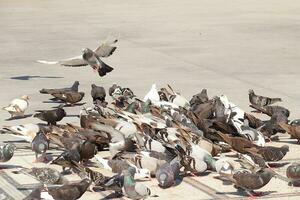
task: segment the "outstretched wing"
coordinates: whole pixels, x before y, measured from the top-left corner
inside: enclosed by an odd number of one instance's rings
[[[78,57],[75,57],[59,61],[53,61],[37,60],[38,64],[39,63],[51,65],[59,64],[64,66],[71,67],[79,67],[88,65],[88,63],[84,60],[83,60],[81,56],[76,56]]]
[[[118,47],[112,46],[112,45],[116,43],[119,40],[117,39],[112,40],[114,41],[109,42],[105,42],[100,45],[94,52],[100,57],[108,57],[113,54],[113,53],[116,49]]]

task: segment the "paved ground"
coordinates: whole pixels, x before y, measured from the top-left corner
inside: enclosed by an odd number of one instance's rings
[[[27,114],[32,114],[36,109],[51,108],[53,104],[40,102],[45,101],[49,98],[36,92],[43,87],[58,87],[70,85],[75,79],[80,81],[80,90],[89,92],[91,82],[107,87],[115,82],[121,85],[130,87],[139,96],[144,95],[153,82],[161,86],[169,83],[184,95],[188,97],[206,87],[210,96],[223,94],[248,112],[247,90],[251,88],[262,94],[282,97],[285,105],[291,110],[291,120],[299,117],[300,95],[299,91],[300,57],[300,2],[295,0],[279,1],[281,0],[250,1],[236,0],[232,1],[224,0],[187,0],[183,2],[152,0],[145,1],[131,0],[64,1],[54,0],[40,1],[0,0],[0,89],[1,93],[0,107],[5,106],[13,98],[27,93],[31,98],[31,104]],[[38,59],[55,60],[79,55],[83,47],[95,48],[109,34],[120,35],[119,48],[112,57],[104,60],[115,68],[114,72],[101,79],[88,68],[66,68],[55,65],[50,66],[34,63]],[[160,195],[161,199],[174,197],[183,198],[186,193],[193,199],[225,198],[215,193],[214,188],[220,188],[219,184],[208,175],[198,178],[190,178],[179,186],[166,191]],[[284,187],[275,180],[265,188],[279,191],[283,199],[290,199],[298,197],[286,197],[300,190]],[[8,114],[0,110],[0,125],[12,125],[38,121],[30,117],[20,120],[6,121]],[[294,145],[287,159],[297,159],[298,146]],[[10,162],[30,163],[26,156],[18,156]],[[79,107],[67,109],[69,114],[78,114]],[[77,118],[67,117],[64,121],[78,122]],[[234,192],[231,186],[224,186],[224,191]],[[92,102],[87,92],[85,101],[88,105]],[[276,199],[279,193],[271,193],[268,197]]]

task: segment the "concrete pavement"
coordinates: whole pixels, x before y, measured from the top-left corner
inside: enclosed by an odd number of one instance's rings
[[[139,96],[143,96],[154,82],[160,87],[168,83],[187,98],[207,87],[209,96],[225,94],[236,104],[249,112],[247,92],[250,87],[258,93],[271,96],[278,96],[284,99],[282,104],[291,110],[291,120],[300,117],[300,95],[299,91],[300,85],[299,77],[300,73],[300,2],[295,0],[282,1],[278,0],[253,1],[233,0],[188,0],[181,2],[166,0],[148,0],[144,1],[132,0],[101,0],[71,1],[47,0],[43,1],[31,0],[26,1],[14,0],[0,0],[0,7],[0,107],[7,105],[10,100],[23,94],[28,94],[31,98],[28,114],[33,114],[36,109],[50,109],[54,104],[41,102],[48,100],[48,95],[42,95],[37,92],[40,88],[64,87],[72,84],[74,80],[80,80],[80,90],[87,93],[85,100],[87,106],[91,104],[89,94],[91,82],[108,88],[114,83],[129,87]],[[56,65],[51,66],[35,63],[37,59],[57,60],[79,55],[84,47],[94,48],[110,34],[121,35],[117,51],[104,61],[116,68],[113,72],[104,78],[99,78],[89,67],[77,68],[69,68]],[[222,198],[211,189],[223,187],[210,176],[203,176],[196,179],[192,178],[177,187],[162,192],[155,187],[154,191],[161,193],[160,198],[184,198],[186,194],[196,193],[189,198],[201,199]],[[276,200],[279,191],[282,199],[298,199],[291,194],[298,195],[299,189],[284,187],[276,180],[263,190],[273,189],[278,192],[269,195]],[[0,110],[0,126],[39,122],[38,120],[31,117],[19,120],[6,121],[8,114]],[[293,148],[286,159],[298,160],[297,152],[300,148],[292,143]],[[68,114],[78,114],[80,107],[67,109]],[[62,121],[78,123],[78,119],[69,116]],[[224,191],[235,192],[232,186],[224,187]],[[27,157],[20,157],[20,163],[27,162]],[[236,193],[228,196],[238,198]]]

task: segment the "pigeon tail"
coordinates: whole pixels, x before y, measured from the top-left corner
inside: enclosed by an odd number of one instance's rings
[[[100,77],[102,77],[106,75],[107,73],[111,72],[114,68],[111,67],[103,62],[101,62],[101,66],[98,70],[98,73]]]
[[[37,60],[36,62],[44,64],[53,65],[60,63],[57,61],[49,61],[41,60]]]

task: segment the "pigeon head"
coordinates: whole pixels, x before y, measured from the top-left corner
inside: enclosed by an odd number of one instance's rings
[[[91,87],[94,88],[97,86],[95,84],[91,84]]]
[[[253,89],[249,89],[248,93],[250,94],[254,94],[254,93]]]
[[[28,95],[23,95],[21,98],[25,100],[29,100],[30,99]]]
[[[171,184],[170,183],[168,179],[168,174],[164,172],[160,174],[158,178],[159,186],[161,186],[163,188],[167,187]]]
[[[288,145],[284,145],[281,147],[285,152],[289,152],[289,146]]]
[[[74,84],[76,86],[80,85],[79,84],[79,81],[75,81]]]
[[[89,54],[94,52],[90,49],[88,48],[87,48],[83,49],[82,52],[84,54]]]

